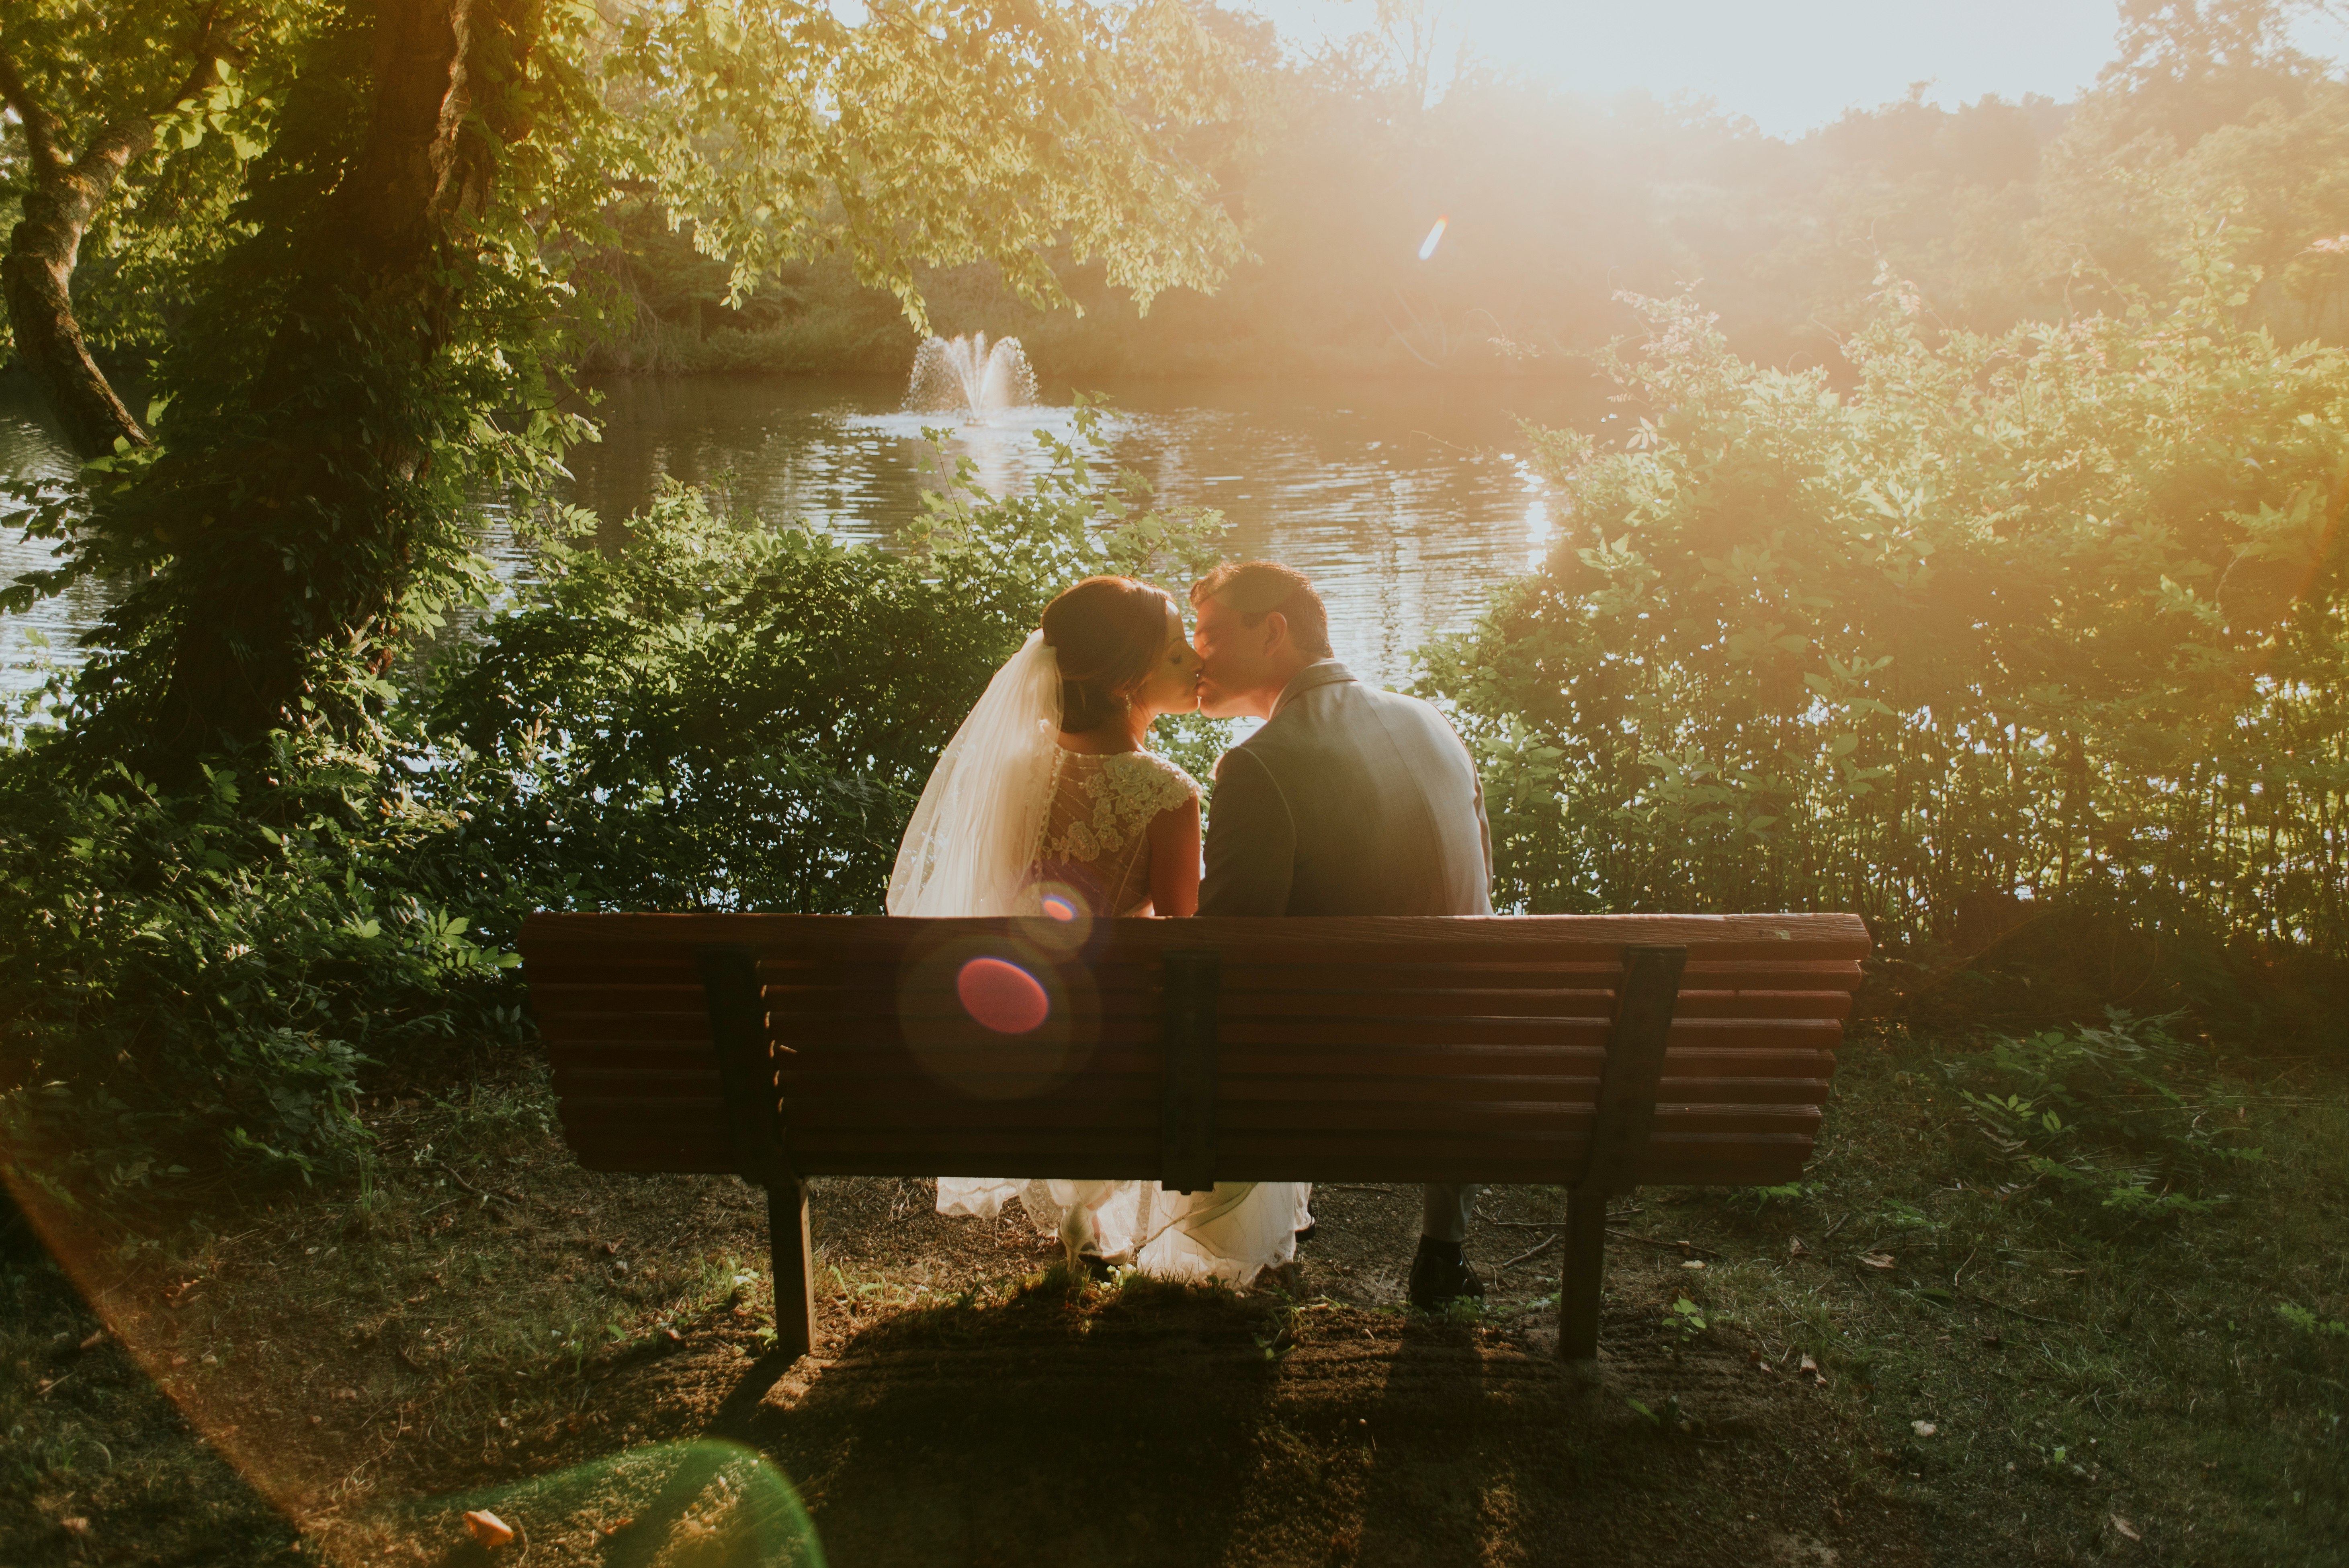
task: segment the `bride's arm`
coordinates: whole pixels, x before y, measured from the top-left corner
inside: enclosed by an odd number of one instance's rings
[[[1201,874],[1201,820],[1198,799],[1194,796],[1178,807],[1159,812],[1147,826],[1151,858],[1150,882],[1154,912],[1160,916],[1188,917],[1196,913]]]

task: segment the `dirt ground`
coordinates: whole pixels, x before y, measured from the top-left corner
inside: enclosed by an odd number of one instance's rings
[[[1402,1305],[1418,1204],[1410,1189],[1344,1186],[1316,1192],[1317,1232],[1286,1287],[1236,1294],[1128,1281],[1069,1289],[1053,1243],[1019,1223],[940,1219],[927,1181],[823,1181],[812,1198],[823,1335],[820,1354],[785,1368],[771,1355],[762,1202],[734,1179],[601,1177],[577,1170],[545,1121],[543,1097],[525,1084],[463,1105],[376,1107],[383,1160],[366,1190],[241,1211],[231,1198],[154,1234],[98,1233],[54,1212],[41,1220],[81,1291],[38,1258],[7,1265],[17,1325],[0,1346],[0,1417],[21,1457],[0,1488],[0,1562],[13,1564],[303,1561],[744,1563],[1906,1564],[1932,1556],[1847,1404],[1785,1345],[1668,1323],[1693,1263],[1665,1233],[1613,1243],[1598,1380],[1574,1377],[1555,1359],[1557,1191],[1492,1189],[1469,1253],[1493,1286],[1483,1310],[1432,1319]],[[519,1533],[492,1553],[467,1534],[463,1511],[485,1508]],[[1619,1230],[1670,1232],[1659,1210],[1620,1204]]]

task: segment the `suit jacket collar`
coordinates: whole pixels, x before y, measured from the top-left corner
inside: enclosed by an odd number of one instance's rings
[[[1275,718],[1292,700],[1304,693],[1323,686],[1357,681],[1356,677],[1335,657],[1317,661],[1299,672],[1284,688],[1276,701],[1271,717]]]

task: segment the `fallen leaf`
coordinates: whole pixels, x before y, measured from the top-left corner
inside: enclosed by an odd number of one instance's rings
[[[1879,1270],[1890,1270],[1896,1266],[1896,1261],[1890,1254],[1877,1253],[1858,1253],[1858,1261],[1867,1266]]]
[[[1802,1373],[1816,1373],[1819,1367],[1814,1357],[1806,1353],[1801,1357],[1797,1370]]]
[[[665,1336],[672,1342],[682,1343],[684,1338],[674,1326],[664,1326],[661,1331]]]
[[[333,1398],[342,1401],[357,1401],[359,1397],[357,1390],[354,1387],[346,1387],[336,1389]]]
[[[1922,1419],[1912,1420],[1912,1429],[1919,1438],[1930,1438],[1937,1435],[1938,1428],[1934,1422]]]
[[[607,1255],[615,1255],[619,1252],[621,1243],[616,1240],[605,1240],[601,1244],[602,1250]]]
[[[1792,1237],[1789,1243],[1788,1253],[1789,1258],[1799,1258],[1808,1256],[1811,1252],[1799,1237]]]
[[[1706,1264],[1701,1260],[1691,1259],[1682,1263],[1682,1267],[1686,1270],[1702,1270],[1706,1268]]]
[[[469,1511],[463,1516],[464,1522],[474,1537],[485,1547],[495,1548],[512,1543],[515,1532],[495,1514],[486,1511]]]
[[[92,1333],[79,1343],[78,1349],[85,1352],[94,1349],[103,1343],[108,1336],[105,1329],[101,1328]]]
[[[2109,1517],[2112,1523],[2117,1532],[2131,1542],[2140,1542],[2142,1538],[2139,1530],[2129,1521],[2116,1513],[2110,1513]]]
[[[60,1519],[59,1523],[61,1528],[70,1534],[86,1537],[90,1532],[90,1522],[87,1517],[74,1516]]]

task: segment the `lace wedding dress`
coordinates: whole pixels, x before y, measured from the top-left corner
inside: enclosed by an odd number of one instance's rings
[[[1076,893],[1096,916],[1151,913],[1149,825],[1157,815],[1199,797],[1199,786],[1178,766],[1146,752],[1098,755],[1071,752],[1057,745],[1060,714],[1057,660],[1037,633],[997,676],[939,759],[902,844],[886,905],[892,914],[936,916],[1040,913],[1044,884]],[[1295,1232],[1310,1223],[1308,1183],[1219,1183],[1211,1191],[1182,1195],[1148,1181],[1071,1179],[940,1178],[936,1207],[941,1214],[992,1219],[1013,1199],[1042,1234],[1058,1233],[1072,1255],[1088,1251],[1159,1277],[1246,1285],[1261,1271],[1293,1258]]]

